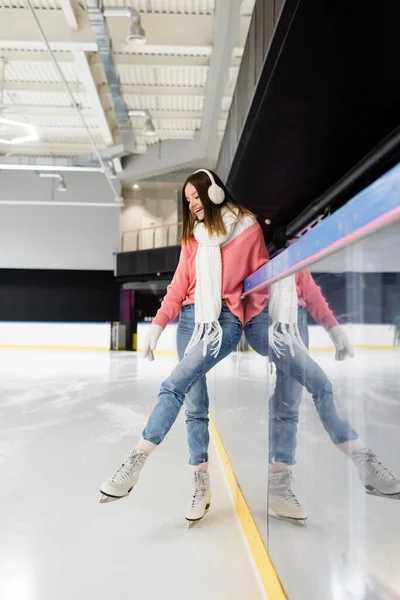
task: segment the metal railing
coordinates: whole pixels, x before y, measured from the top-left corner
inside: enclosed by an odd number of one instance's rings
[[[121,239],[121,252],[127,252],[174,246],[179,245],[182,233],[182,221],[170,224],[153,226],[153,227],[135,229],[122,232]]]

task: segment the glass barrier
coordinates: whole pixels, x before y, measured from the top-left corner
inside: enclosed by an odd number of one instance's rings
[[[299,299],[298,328],[306,349],[294,344],[294,356],[287,352],[276,363],[273,374],[268,380],[269,410],[269,456],[273,466],[269,476],[269,506],[268,543],[270,555],[289,598],[366,598],[400,598],[400,547],[398,540],[400,525],[400,363],[400,223],[397,222],[312,265],[311,269],[298,272],[295,277]],[[297,521],[281,521],[278,516],[296,517]],[[307,527],[295,528],[295,523],[306,523]]]
[[[267,288],[248,297],[245,302],[263,302],[268,307],[249,324],[239,352],[224,361],[210,374],[209,383],[213,415],[242,490],[288,598],[292,600],[396,599],[400,598],[400,373],[400,220],[316,262],[281,282],[278,309],[288,305],[291,282],[296,284],[298,330],[288,327],[287,336],[280,326],[268,330],[274,312],[273,303],[278,289]]]
[[[170,224],[154,226],[154,227],[136,229],[123,232],[121,236],[121,252],[126,252],[166,247],[179,245],[182,233],[182,223],[179,222]]]

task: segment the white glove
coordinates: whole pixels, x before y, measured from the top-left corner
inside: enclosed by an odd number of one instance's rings
[[[149,328],[144,342],[143,349],[142,354],[143,352],[143,358],[147,358],[150,362],[154,360],[154,356],[153,352],[156,348],[158,340],[163,330],[161,326],[155,324],[151,324]]]
[[[345,361],[346,355],[353,358],[355,354],[353,349],[350,343],[347,335],[341,326],[337,325],[329,329],[328,333],[336,348],[335,361]]]

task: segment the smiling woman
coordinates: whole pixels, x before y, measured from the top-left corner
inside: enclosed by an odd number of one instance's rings
[[[188,177],[183,185],[182,194],[182,205],[183,225],[182,242],[187,243],[193,236],[194,228],[199,221],[203,221],[205,227],[210,235],[214,234],[219,235],[225,235],[226,231],[221,214],[221,210],[224,206],[230,211],[236,213],[242,218],[246,216],[254,218],[254,214],[238,204],[233,198],[219,177],[214,173],[204,169],[200,169]]]
[[[191,526],[204,516],[210,505],[211,496],[208,469],[208,447],[209,441],[208,418],[209,399],[207,389],[206,374],[218,363],[235,349],[240,339],[245,320],[241,299],[244,278],[269,260],[261,229],[254,216],[235,202],[217,175],[207,170],[201,170],[192,174],[185,182],[182,189],[183,231],[180,261],[166,296],[148,332],[143,348],[143,354],[152,362],[159,337],[166,326],[180,314],[177,336],[177,349],[180,362],[162,384],[157,403],[137,445],[114,475],[101,485],[102,501],[121,498],[129,494],[137,482],[148,455],[164,440],[185,402],[190,463],[194,468],[193,491],[185,516]],[[252,315],[246,313],[246,318],[250,319]]]

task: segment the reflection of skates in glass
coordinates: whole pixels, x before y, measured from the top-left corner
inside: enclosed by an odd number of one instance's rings
[[[306,525],[307,516],[302,508],[292,487],[293,483],[293,476],[290,469],[284,469],[279,472],[269,472],[268,495],[268,508],[273,511],[272,515],[279,519],[300,525]]]
[[[189,529],[198,523],[207,513],[210,507],[211,499],[210,484],[210,480],[208,472],[195,471],[193,481],[193,494],[185,514],[185,517],[188,522]]]
[[[350,456],[357,468],[360,479],[364,484],[368,494],[395,499],[400,499],[400,480],[390,473],[386,467],[380,462],[375,454],[369,448],[365,448],[358,452],[350,455]]]

